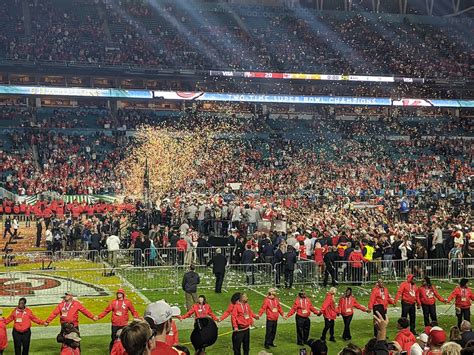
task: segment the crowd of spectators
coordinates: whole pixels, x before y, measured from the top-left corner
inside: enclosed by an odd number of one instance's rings
[[[386,21],[383,16],[375,18],[357,14],[352,14],[346,18],[325,13],[314,14],[306,11],[275,12],[269,17],[260,16],[254,17],[240,13],[200,11],[196,14],[192,8],[173,3],[147,4],[141,1],[105,2],[104,15],[99,14],[92,0],[88,12],[76,13],[69,7],[58,7],[51,1],[30,1],[31,23],[31,36],[26,41],[13,34],[7,34],[2,40],[6,45],[6,57],[13,59],[64,62],[137,65],[142,66],[191,68],[196,69],[233,69],[360,74],[392,74],[416,77],[444,78],[449,77],[467,77],[471,75],[472,45],[468,32],[462,30],[462,25],[438,25],[413,23],[408,20],[401,22]]]

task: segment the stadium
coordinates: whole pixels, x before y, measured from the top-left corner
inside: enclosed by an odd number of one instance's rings
[[[0,1],[0,199],[2,262],[0,266],[0,354],[223,354],[380,354],[474,354],[474,339],[470,316],[474,294],[469,285],[474,277],[473,159],[474,151],[474,2],[468,0],[4,0]]]

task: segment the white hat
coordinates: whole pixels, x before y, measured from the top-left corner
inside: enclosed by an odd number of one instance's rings
[[[416,338],[418,339],[425,343],[429,342],[428,341],[428,335],[424,333],[422,333]]]
[[[159,325],[164,323],[173,317],[180,316],[180,309],[175,306],[171,306],[163,300],[162,300],[149,304],[146,309],[144,313],[144,318],[148,318],[152,320],[155,325]]]

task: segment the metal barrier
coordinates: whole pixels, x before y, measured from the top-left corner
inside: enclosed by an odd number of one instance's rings
[[[231,264],[227,266],[224,282],[224,288],[232,288],[246,286],[267,286],[269,287],[274,285],[273,265],[268,263],[258,263],[254,264]]]
[[[422,278],[427,276],[434,280],[442,280],[449,279],[453,276],[452,271],[450,260],[446,259],[411,259],[408,263],[408,270],[418,278]]]
[[[294,285],[315,284],[319,282],[321,274],[320,275],[321,268],[312,260],[298,260],[292,273]],[[285,263],[275,263],[273,268],[274,280],[274,285],[278,287],[285,283]]]
[[[335,270],[337,281],[340,283],[347,283],[358,284],[374,282],[381,278],[387,281],[398,281],[406,277],[406,275],[410,272],[408,260],[376,260],[368,262],[363,262],[361,267],[356,267],[352,261],[335,261]]]
[[[100,250],[100,258],[108,261],[112,265],[116,267],[120,265],[128,265],[141,266],[145,265],[147,260],[143,252],[139,249],[121,249],[114,251],[109,251],[106,249]]]
[[[144,253],[149,256],[147,259],[147,265],[154,266],[165,265],[181,265],[185,264],[188,265],[192,264],[205,265],[212,259],[217,252],[217,249],[220,249],[222,254],[227,257],[228,264],[232,263],[235,247],[204,247],[190,248],[184,252],[175,247],[168,247],[166,248],[158,248],[146,249]]]

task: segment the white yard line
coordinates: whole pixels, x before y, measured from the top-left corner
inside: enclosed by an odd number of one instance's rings
[[[144,302],[147,305],[151,303],[152,303],[148,298],[132,284],[119,273],[117,272],[114,274],[119,277],[119,278],[125,286],[129,288],[141,298]],[[111,267],[108,263],[104,261],[104,263],[108,268],[112,268]]]

